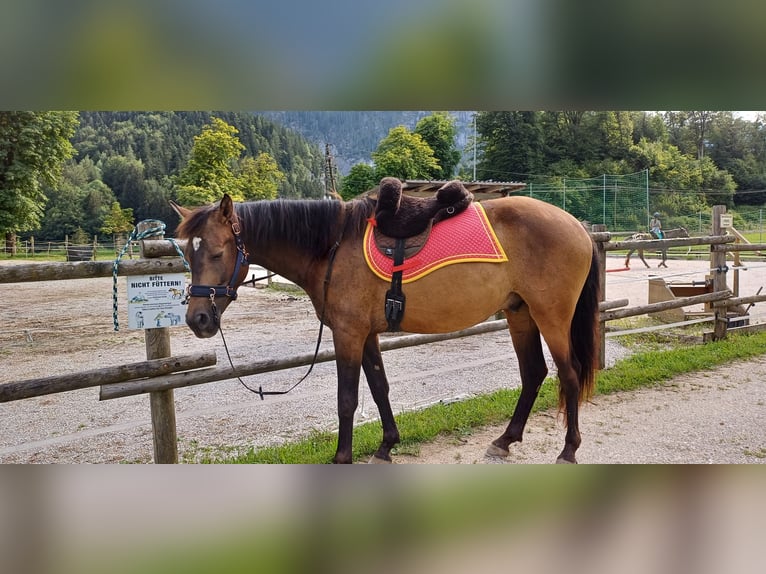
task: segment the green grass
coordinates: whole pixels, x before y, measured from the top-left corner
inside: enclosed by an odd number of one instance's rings
[[[684,373],[703,371],[734,360],[750,358],[764,354],[766,347],[766,332],[747,335],[730,335],[726,340],[712,343],[641,351],[598,374],[596,394],[607,394],[658,385]],[[500,391],[448,404],[439,404],[417,411],[402,413],[396,417],[402,441],[393,454],[417,453],[419,444],[431,441],[440,435],[463,436],[472,429],[508,421],[521,392],[519,388]],[[278,446],[250,450],[242,455],[231,456],[210,452],[199,458],[200,462],[215,463],[271,463],[290,464],[329,463],[336,449],[336,433],[314,431],[303,440]],[[379,445],[382,435],[381,424],[377,421],[360,425],[354,429],[354,460],[369,458]],[[532,412],[551,409],[557,406],[558,396],[557,379],[550,377],[544,382]]]
[[[755,232],[741,232],[741,236],[742,235],[751,243],[766,243],[766,232],[753,231]]]

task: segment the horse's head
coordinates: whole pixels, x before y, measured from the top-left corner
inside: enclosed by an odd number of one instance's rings
[[[230,197],[226,194],[218,204],[193,210],[189,210],[171,202],[171,206],[183,220],[177,231],[178,237],[187,240],[185,256],[191,267],[192,283],[189,288],[186,322],[198,338],[214,337],[219,328],[221,315],[237,295],[236,290],[246,277],[248,272],[247,254],[241,239],[239,223]]]

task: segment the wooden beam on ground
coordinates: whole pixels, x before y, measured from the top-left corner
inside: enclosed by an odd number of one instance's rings
[[[216,352],[207,352],[201,354],[170,357],[90,370],[81,372],[0,384],[0,402],[7,402],[62,392],[150,377],[154,377],[216,365]]]
[[[738,327],[731,327],[727,328],[727,333],[744,334],[750,334],[762,332],[766,329],[766,323],[758,323],[751,325],[745,325]],[[703,332],[703,342],[706,343],[716,340],[714,331]]]

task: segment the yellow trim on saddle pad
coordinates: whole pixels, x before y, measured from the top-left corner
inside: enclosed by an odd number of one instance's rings
[[[435,224],[425,245],[417,254],[405,261],[406,268],[403,272],[402,283],[412,282],[436,270],[455,263],[483,262],[500,263],[508,261],[506,254],[495,233],[481,204],[473,203],[463,212],[451,218]],[[363,253],[368,266],[375,275],[384,280],[390,281],[393,260],[380,253],[375,244],[373,233],[374,226],[369,222],[365,230],[363,245]]]

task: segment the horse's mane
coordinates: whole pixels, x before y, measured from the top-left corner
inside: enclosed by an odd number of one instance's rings
[[[327,253],[330,247],[340,238],[342,224],[344,238],[359,236],[363,232],[366,221],[374,212],[375,202],[369,199],[359,199],[348,202],[332,200],[310,200],[278,199],[278,200],[235,203],[235,209],[240,222],[243,236],[248,238],[256,244],[277,241],[308,251],[315,257],[319,257]],[[179,237],[187,239],[199,234],[208,216],[217,208],[216,204],[197,209],[179,225],[176,232]],[[344,211],[346,217],[340,217]]]

